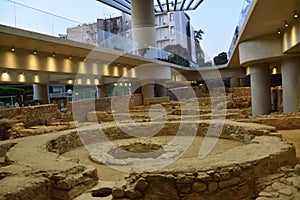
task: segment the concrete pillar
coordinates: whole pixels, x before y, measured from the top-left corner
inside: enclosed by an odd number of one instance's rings
[[[154,5],[154,1],[152,0],[133,0],[131,1],[131,5],[132,29],[132,33],[133,41],[138,43],[137,44],[136,48],[138,49],[140,55],[143,56],[146,51],[148,46],[151,46],[156,47],[156,39],[155,20]]]
[[[156,83],[155,86],[155,93],[157,97],[161,97],[166,96],[166,85],[165,81],[160,81]]]
[[[142,90],[143,98],[151,98],[155,97],[154,87],[154,83],[146,82],[148,83],[142,83]]]
[[[48,85],[33,84],[33,100],[37,100],[41,102],[42,103],[48,103]]]
[[[283,112],[287,113],[296,112],[298,111],[299,90],[299,81],[300,57],[295,57],[297,58],[289,58],[282,60],[281,66],[282,80],[282,85],[283,104]]]
[[[269,114],[271,110],[271,98],[270,77],[270,72],[269,65],[267,64],[257,64],[259,65],[254,65],[250,67],[250,76],[251,86],[252,106],[252,116],[262,115],[265,114]]]
[[[233,87],[240,87],[240,78],[232,77],[230,80],[230,85],[231,89]]]
[[[132,34],[133,40],[135,44],[134,46],[138,51],[139,55],[144,56],[144,55],[150,47],[156,47],[156,36],[155,21],[154,4],[154,0],[131,0],[131,4],[132,30]],[[150,65],[145,64],[144,66],[137,66],[138,76],[142,83],[142,93],[144,98],[151,98],[155,97],[154,86],[154,82],[157,80],[169,80],[171,77],[171,72],[170,67],[153,65],[154,64],[148,64]]]
[[[132,81],[131,84],[131,93],[134,94],[138,94],[142,93],[141,88],[141,82],[139,81]]]

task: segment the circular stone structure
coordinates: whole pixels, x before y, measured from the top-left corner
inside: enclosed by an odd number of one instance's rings
[[[125,139],[114,141],[114,143],[101,143],[101,145],[97,144],[96,143],[94,147],[92,146],[89,147],[90,154],[89,156],[94,162],[106,165],[113,165],[126,166],[132,168],[137,165],[142,165],[151,161],[154,159],[158,162],[163,162],[166,160],[171,159],[180,155],[184,150],[178,145],[173,144],[169,145],[164,141],[148,139],[146,143],[143,139],[133,139]]]
[[[279,137],[275,137],[276,133],[272,127],[255,124],[225,121],[220,140],[221,145],[216,145],[213,150],[220,149],[204,159],[200,159],[196,151],[186,150],[181,158],[167,167],[150,172],[130,173],[120,186],[112,185],[100,185],[106,188],[105,195],[112,194],[113,199],[153,199],[176,200],[203,199],[213,200],[226,199],[253,199],[259,192],[255,186],[256,180],[267,175],[276,173],[278,168],[285,165],[293,166],[295,162],[295,149],[293,145],[286,142]],[[8,194],[12,199],[19,199],[19,197],[26,197],[26,199],[45,199],[49,198],[65,200],[73,199],[82,193],[98,183],[98,177],[108,176],[112,178],[113,174],[106,174],[108,166],[92,164],[86,152],[84,160],[77,152],[73,155],[75,159],[70,159],[72,151],[79,149],[83,152],[83,144],[77,133],[80,131],[88,136],[92,145],[95,138],[99,136],[97,132],[99,124],[76,129],[54,133],[22,138],[15,140],[0,142],[0,153],[5,158],[6,166],[0,168],[2,174],[7,176],[1,180],[0,191],[0,198],[6,198]],[[178,122],[166,123],[163,131],[154,137],[146,138],[141,141],[136,138],[131,138],[118,129],[115,124],[101,124],[104,131],[115,144],[127,148],[131,147],[123,144],[132,144],[133,151],[140,151],[144,144],[157,144],[147,146],[146,152],[158,149],[173,140],[172,129],[178,123],[187,123],[192,127],[194,122]],[[201,121],[198,125],[198,132],[193,145],[200,147],[202,137],[210,122]],[[224,149],[223,142],[236,143],[233,147]],[[186,135],[178,138],[182,140],[192,136]],[[124,178],[119,176],[115,180]],[[169,153],[163,151],[162,155]],[[117,170],[111,173],[119,173]],[[209,136],[208,140],[213,139]]]

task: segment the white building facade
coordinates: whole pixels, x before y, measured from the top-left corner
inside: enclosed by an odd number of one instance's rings
[[[131,16],[122,12],[122,16],[106,19],[97,19],[97,23],[87,24],[80,26],[67,29],[67,34],[66,38],[68,39],[106,48],[118,50],[130,53],[134,48],[132,43],[131,22]],[[178,11],[176,12],[171,12],[159,13],[155,15],[156,41],[156,48],[163,49],[169,45],[179,45],[186,49],[190,57],[186,59],[196,62],[196,53],[194,33],[194,29],[190,22],[189,16],[184,11]]]
[[[195,46],[194,29],[190,22],[190,18],[186,13],[182,12],[169,12],[165,13],[160,13],[155,15],[156,34],[157,46],[158,48],[163,49],[169,45],[175,45],[179,44],[189,52],[191,60],[196,61],[196,51]]]

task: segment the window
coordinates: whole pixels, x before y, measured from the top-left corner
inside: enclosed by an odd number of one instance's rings
[[[169,18],[170,23],[171,22],[174,21],[174,13],[170,13]]]
[[[175,33],[175,28],[176,27],[172,26],[170,28],[171,35],[174,35]]]
[[[175,40],[171,40],[171,45],[175,45]]]
[[[159,25],[163,25],[164,21],[164,17],[163,16],[159,16]]]

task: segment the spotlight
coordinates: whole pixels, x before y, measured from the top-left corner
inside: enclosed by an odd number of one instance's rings
[[[285,20],[284,24],[285,22],[284,26],[287,27],[289,26],[286,20]]]
[[[35,49],[33,53],[34,53],[35,56],[37,53],[37,49]]]
[[[281,33],[280,29],[277,29],[277,34],[280,35]]]
[[[70,55],[69,57],[70,61],[72,59],[72,55]]]
[[[11,51],[14,52],[15,51],[15,47],[13,46],[12,45]]]
[[[56,55],[54,51],[52,54],[52,57],[55,57]]]
[[[21,72],[20,75],[25,75],[25,73],[23,72]]]
[[[298,18],[298,14],[297,11],[294,11],[294,18]]]

